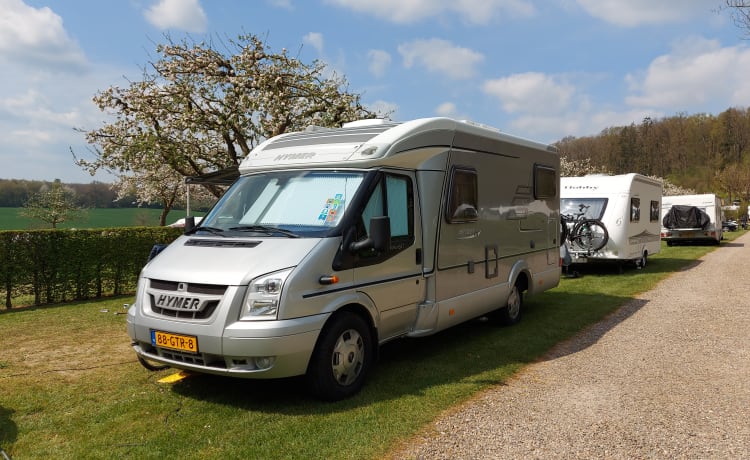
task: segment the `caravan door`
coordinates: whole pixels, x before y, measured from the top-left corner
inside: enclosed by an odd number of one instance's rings
[[[357,241],[368,238],[369,222],[373,217],[388,216],[390,220],[390,247],[385,251],[366,249],[357,252],[354,264],[354,284],[359,292],[363,293],[375,304],[379,317],[379,337],[381,341],[407,333],[413,327],[417,312],[417,305],[425,299],[425,284],[422,272],[422,235],[420,210],[415,204],[415,179],[413,173],[381,171],[364,205],[358,220],[357,229]]]

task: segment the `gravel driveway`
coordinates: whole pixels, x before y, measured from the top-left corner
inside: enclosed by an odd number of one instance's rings
[[[750,232],[703,257],[692,268],[672,274],[653,290],[642,294],[604,320],[554,349],[542,362],[531,365],[504,386],[498,386],[444,415],[404,448],[393,452],[393,459],[569,459],[573,458],[640,459],[750,459],[750,241]]]

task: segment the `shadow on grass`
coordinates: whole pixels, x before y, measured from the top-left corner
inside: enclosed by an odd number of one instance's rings
[[[3,448],[7,447],[15,443],[18,433],[18,429],[15,423],[12,419],[12,415],[15,411],[0,406],[0,458],[2,458]]]
[[[616,262],[609,263],[603,262],[580,264],[575,264],[567,268],[563,273],[562,277],[566,278],[566,274],[571,274],[575,271],[579,276],[592,275],[632,276],[644,273],[673,273],[677,271],[687,270],[700,264],[701,260],[666,257],[653,258],[649,258],[646,267],[642,269],[637,268],[632,264],[625,265],[621,271]],[[567,276],[569,278],[573,276]]]
[[[384,344],[380,349],[380,358],[362,391],[350,399],[333,403],[321,403],[308,396],[303,379],[249,380],[199,374],[172,385],[171,390],[183,396],[249,410],[297,415],[335,412],[386,400],[397,399],[407,396],[420,396],[457,383],[471,385],[475,391],[487,386],[501,384],[521,367],[541,359],[554,359],[555,355],[548,355],[554,346],[574,336],[584,328],[599,321],[632,299],[600,294],[569,293],[553,290],[531,298],[525,305],[523,321],[512,327],[501,327],[486,318],[472,320],[431,336],[415,339],[401,339]],[[573,353],[592,345],[601,335],[637,310],[630,307],[626,315],[615,315],[600,332],[587,335],[587,341],[567,349],[567,353]]]

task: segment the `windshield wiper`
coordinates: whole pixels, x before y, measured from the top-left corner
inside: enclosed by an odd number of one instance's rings
[[[206,226],[197,226],[193,228],[193,229],[186,233],[187,234],[194,234],[199,231],[204,231],[217,235],[224,237],[226,237],[227,236],[223,234],[224,230],[224,229],[214,227]]]
[[[286,236],[292,238],[300,238],[300,235],[285,229],[275,227],[260,225],[249,225],[245,226],[232,227],[228,229],[231,231],[236,231],[259,232],[269,234],[278,233]]]

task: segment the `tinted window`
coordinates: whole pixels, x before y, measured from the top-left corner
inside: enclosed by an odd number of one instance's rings
[[[446,218],[449,223],[473,222],[478,220],[478,183],[477,174],[475,170],[467,168],[454,168],[451,175],[450,190],[446,213]]]

